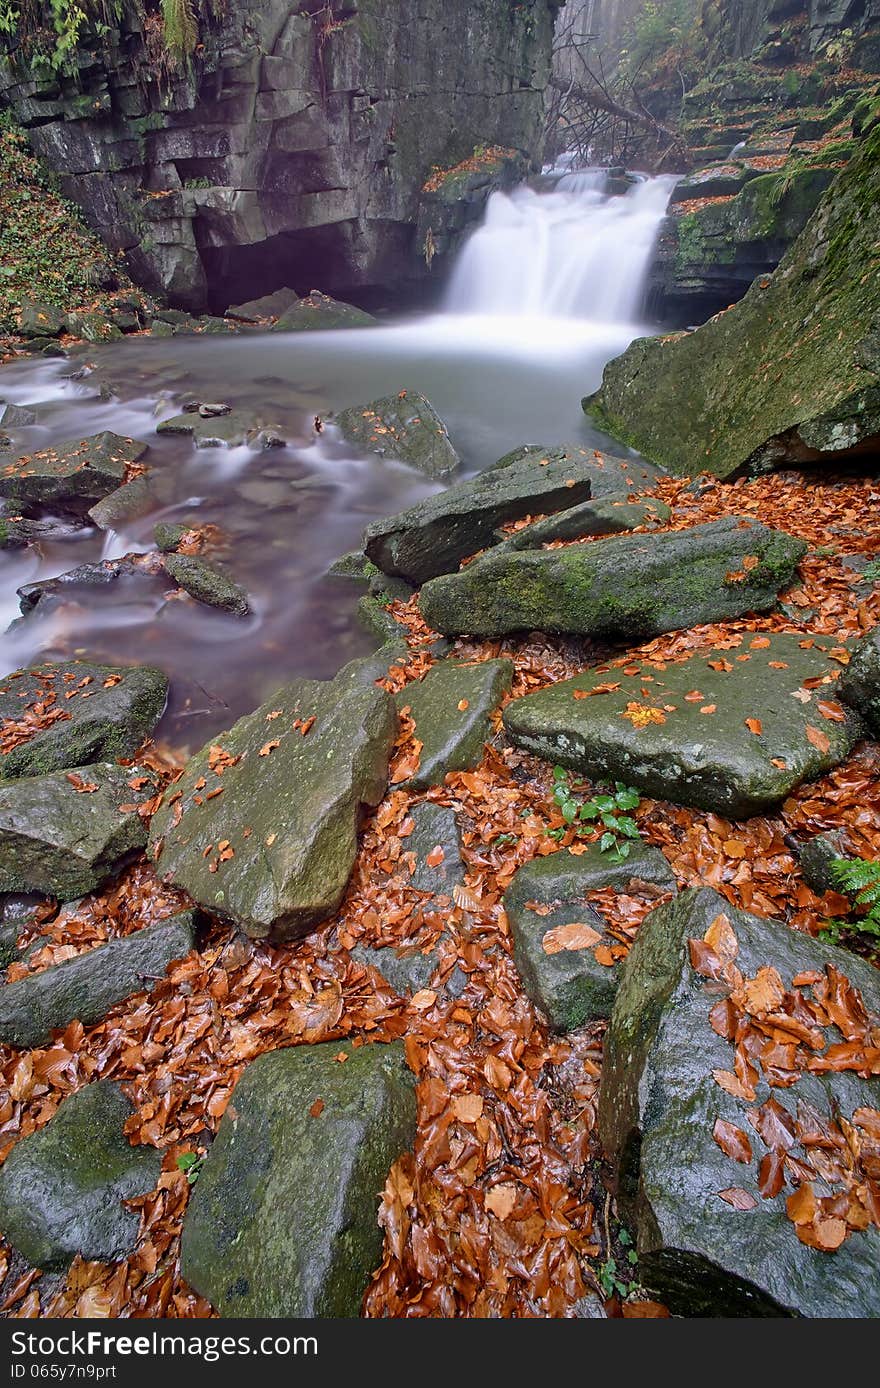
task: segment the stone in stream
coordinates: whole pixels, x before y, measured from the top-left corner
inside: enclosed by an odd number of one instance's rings
[[[570,509],[536,522],[512,533],[495,532],[499,542],[494,551],[539,549],[547,542],[558,540],[571,540],[583,537],[611,535],[670,520],[671,510],[665,503],[652,499],[645,501],[628,501],[625,493],[588,501]]]
[[[101,1020],[113,1006],[135,993],[151,992],[172,961],[187,956],[193,947],[197,913],[188,911],[124,936],[61,963],[0,987],[0,1042],[20,1049],[48,1045],[53,1029],[65,1027],[76,1018],[87,1027]]]
[[[88,510],[88,518],[101,530],[110,530],[145,516],[160,503],[160,491],[164,490],[160,481],[153,473],[139,475],[111,492]]]
[[[226,311],[226,317],[246,323],[255,324],[270,318],[277,318],[296,305],[299,301],[299,296],[290,288],[284,287],[260,298],[229,307]]]
[[[41,540],[66,539],[72,538],[82,527],[77,520],[66,522],[54,519],[32,519],[11,515],[2,515],[0,519],[0,549],[15,549],[22,548]]]
[[[341,411],[333,420],[346,440],[367,451],[405,463],[433,479],[444,479],[459,469],[460,459],[449,439],[447,428],[427,398],[419,391],[409,389],[395,395]]]
[[[660,849],[634,841],[628,858],[622,861],[600,850],[597,844],[581,845],[586,851],[576,855],[564,850],[535,859],[518,869],[502,899],[511,928],[515,961],[528,997],[543,1011],[553,1031],[568,1032],[592,1020],[609,1018],[619,979],[620,964],[604,965],[595,957],[595,946],[616,942],[606,935],[604,917],[586,901],[587,893],[609,887],[620,893],[646,891],[657,896],[677,890],[675,877]],[[591,943],[573,948],[556,948],[552,936],[547,949],[545,942],[549,931],[579,923],[589,927]]]
[[[132,1146],[124,1135],[124,1125],[135,1109],[115,1082],[104,1080],[89,1084],[64,1099],[47,1125],[16,1143],[0,1170],[0,1224],[7,1239],[31,1265],[45,1270],[65,1267],[77,1254],[87,1261],[112,1262],[122,1260],[135,1249],[140,1221],[138,1214],[122,1203],[153,1189],[161,1171],[162,1154],[151,1146]]]
[[[492,734],[491,715],[511,687],[514,671],[513,663],[505,658],[465,666],[452,660],[440,660],[420,682],[409,684],[397,697],[398,710],[409,709],[415,725],[415,737],[422,745],[418,770],[404,783],[408,789],[419,790],[442,785],[448,772],[471,770],[482,760],[485,744]]]
[[[502,524],[533,514],[552,514],[589,499],[595,470],[586,459],[551,458],[544,466],[539,458],[528,456],[502,467],[496,467],[422,501],[398,515],[374,522],[364,531],[365,553],[385,574],[403,577],[415,584],[457,570],[461,561],[496,541],[494,533]]]
[[[370,314],[350,304],[333,299],[317,290],[312,290],[310,294],[290,306],[277,320],[273,330],[280,332],[320,331],[378,326],[378,320]]]
[[[39,775],[56,770],[76,768],[88,763],[131,756],[153,730],[165,708],[169,681],[161,671],[150,667],[116,667],[73,661],[36,665],[8,674],[0,682],[0,780]]]
[[[880,1313],[880,1231],[869,1224],[830,1253],[804,1244],[786,1213],[786,1202],[810,1176],[790,1161],[812,1163],[818,1176],[811,1181],[816,1196],[842,1189],[819,1178],[827,1153],[800,1140],[836,1117],[852,1124],[855,1110],[880,1108],[880,1079],[862,1079],[853,1071],[796,1068],[800,1060],[821,1061],[828,1046],[840,1042],[840,1034],[830,1022],[815,1035],[816,1051],[795,1045],[807,1019],[797,1021],[791,994],[793,978],[813,977],[813,997],[832,968],[859,990],[868,1014],[880,1013],[880,987],[876,970],[864,960],[772,921],[738,911],[713,890],[687,891],[647,916],[624,965],[606,1040],[599,1106],[600,1135],[606,1154],[616,1165],[618,1209],[627,1226],[636,1232],[640,1280],[678,1316],[877,1317]],[[753,1100],[735,1097],[713,1078],[718,1073],[734,1084],[734,1046],[724,1037],[728,983],[710,981],[692,968],[689,940],[702,941],[710,929],[721,930],[728,959],[736,946],[734,985],[740,979],[738,1011],[747,1006],[756,1040],[776,1037],[781,1083],[771,1088],[755,1049],[748,1052],[756,1073]],[[767,1158],[774,1138],[786,1155],[780,1191],[768,1199],[759,1194],[759,1164]],[[742,1162],[732,1160],[712,1136],[718,1119],[739,1129],[749,1143]],[[846,1015],[846,995],[831,985],[831,1015]],[[723,1195],[748,1207],[736,1209]],[[778,1031],[766,1018],[779,1016]]]
[[[23,300],[17,317],[16,330],[24,338],[50,338],[59,336],[66,329],[67,317],[65,312],[56,306],[33,300]]]
[[[109,315],[96,311],[87,311],[83,312],[73,312],[67,315],[67,331],[75,338],[91,343],[98,344],[122,338],[123,334],[120,328]]]
[[[458,573],[445,575],[426,584],[421,595],[421,610],[427,624],[446,635],[496,636],[521,631],[537,630],[639,641],[666,632],[770,609],[792,577],[807,548],[801,541],[746,518],[728,517],[680,531],[618,536],[552,550],[491,551]]]
[[[186,412],[163,421],[155,428],[158,435],[189,435],[199,449],[218,447],[234,448],[246,445],[253,448],[275,446],[284,443],[283,431],[280,425],[266,421],[253,410],[235,410],[223,415],[210,415],[204,418],[199,412]]]
[[[650,796],[739,818],[771,811],[801,782],[815,778],[842,762],[864,731],[860,719],[837,702],[838,656],[847,652],[828,638],[778,634],[736,637],[719,645],[700,648],[663,670],[634,657],[624,669],[602,666],[507,705],[503,723],[514,742],[547,760],[573,768],[595,779],[623,780]]]
[[[164,560],[164,569],[182,589],[199,602],[228,612],[238,616],[247,616],[250,612],[250,606],[246,590],[200,558],[184,554],[166,553]]]
[[[378,1224],[379,1197],[391,1166],[415,1141],[416,1101],[401,1042],[353,1047],[336,1041],[284,1049],[265,1054],[249,1065],[238,1082],[193,1192],[185,1217],[181,1245],[181,1269],[186,1282],[209,1301],[221,1316],[268,1318],[356,1318],[370,1277],[381,1260],[382,1234]]]
[[[282,688],[271,700],[218,736],[189,762],[182,777],[152,820],[151,843],[159,874],[185,889],[196,902],[240,925],[249,936],[282,940],[300,937],[337,910],[355,860],[360,807],[378,804],[386,788],[388,761],[397,726],[393,700],[383,689],[355,684],[344,672],[340,683],[297,680]]]
[[[57,771],[0,783],[0,892],[41,892],[67,902],[94,890],[115,873],[135,851],[145,846],[148,833],[137,808],[159,789],[154,773],[143,767],[101,763],[81,766],[76,772]]]
[[[545,466],[550,462],[578,462],[589,469],[592,499],[626,496],[630,496],[650,488],[665,475],[664,471],[646,459],[633,457],[626,458],[608,454],[600,450],[588,448],[578,443],[567,443],[555,445],[524,445],[512,450],[492,465],[491,471],[525,463],[534,466]]]
[[[354,550],[342,555],[331,564],[327,571],[328,576],[346,579],[367,584],[379,571],[374,564],[366,558],[362,550]]]
[[[111,432],[105,432],[80,440],[73,440],[18,458],[0,473],[0,496],[9,497],[22,507],[54,504],[85,509],[119,487],[124,482],[127,469],[139,460],[147,450],[147,445]]]
[[[56,606],[59,602],[75,600],[76,590],[105,588],[120,581],[134,580],[136,584],[147,584],[162,574],[163,569],[155,554],[132,553],[113,560],[105,560],[84,565],[51,578],[24,585],[17,590],[21,611],[25,616]]]
[[[880,399],[876,328],[880,311],[880,277],[872,271],[877,249],[873,211],[880,202],[880,128],[875,121],[865,132],[851,161],[839,172],[801,234],[770,277],[759,276],[740,302],[693,332],[636,339],[624,353],[606,366],[600,390],[582,403],[600,426],[681,475],[695,475],[707,470],[720,477],[777,466],[819,462],[836,468],[842,461],[876,454],[880,437]],[[756,180],[740,198],[759,186]]]
[[[861,714],[875,735],[880,735],[880,627],[872,630],[858,642],[851,661],[841,681],[840,696]]]
[[[28,427],[34,425],[37,421],[37,415],[33,410],[11,403],[4,404],[0,401],[0,426],[7,428]]]

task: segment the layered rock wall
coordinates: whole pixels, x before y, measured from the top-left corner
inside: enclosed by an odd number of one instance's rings
[[[86,42],[76,58],[76,76],[36,75],[23,48],[10,38],[0,65],[0,96],[111,248],[125,252],[132,270],[148,288],[192,309],[262,293],[282,285],[353,291],[399,285],[429,272],[416,233],[422,187],[435,167],[446,168],[472,156],[476,145],[495,145],[538,158],[557,0],[304,0],[238,0],[223,19],[208,28],[188,70],[174,71],[156,40],[156,17],[147,6],[129,7],[117,30]]]

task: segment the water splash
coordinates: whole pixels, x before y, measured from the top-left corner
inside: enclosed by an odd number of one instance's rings
[[[540,191],[524,184],[510,193],[496,192],[489,199],[484,223],[467,242],[453,275],[445,307],[456,313],[574,319],[619,325],[636,322],[643,304],[644,284],[659,229],[676,177],[641,178],[624,196],[608,196],[604,190],[608,179],[603,170],[561,171],[552,187]]]

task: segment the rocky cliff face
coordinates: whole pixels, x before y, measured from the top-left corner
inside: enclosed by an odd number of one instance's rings
[[[868,65],[865,60],[873,53],[879,53],[872,32],[880,21],[880,0],[806,0],[748,0],[703,0],[703,24],[707,31],[715,36],[723,56],[734,59],[749,57],[762,50],[771,55],[775,52],[781,58],[800,58],[818,52],[827,42],[837,40],[847,31],[856,42],[856,66]]]
[[[428,273],[420,211],[423,186],[434,168],[449,168],[472,156],[477,145],[539,155],[556,0],[268,0],[239,0],[205,33],[189,71],[175,74],[157,51],[145,5],[130,6],[118,29],[92,41],[77,56],[77,77],[36,76],[13,39],[0,63],[0,97],[29,131],[35,150],[61,175],[62,185],[113,249],[124,251],[135,275],[149,288],[188,308],[216,307],[288,284],[307,291],[314,283],[334,292],[397,288]]]

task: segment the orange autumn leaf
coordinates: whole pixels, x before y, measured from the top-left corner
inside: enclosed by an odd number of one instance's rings
[[[542,947],[545,954],[553,955],[564,950],[576,951],[588,948],[599,943],[602,937],[598,932],[586,923],[574,922],[552,928],[543,935]]]
[[[704,942],[723,963],[732,963],[737,958],[739,951],[739,944],[735,933],[726,914],[720,912],[710,924],[703,937]]]
[[[751,733],[757,736],[761,735],[763,730],[761,720],[754,718],[747,718],[745,721],[745,725]]]
[[[442,864],[445,858],[445,854],[441,845],[436,845],[427,855],[425,860],[428,867],[435,868]]]
[[[748,1135],[742,1130],[727,1120],[718,1118],[715,1123],[713,1130],[713,1137],[716,1143],[727,1156],[740,1163],[746,1164],[752,1161],[752,1148]]]
[[[809,742],[818,750],[825,755],[830,749],[830,739],[824,732],[812,725],[807,725],[805,729],[806,736]]]
[[[512,1213],[517,1201],[517,1190],[515,1185],[511,1183],[501,1183],[492,1187],[486,1194],[484,1200],[485,1207],[498,1219],[502,1221],[506,1220]]]
[[[751,1193],[741,1188],[731,1187],[716,1193],[719,1197],[738,1211],[745,1212],[756,1208],[758,1201]]]

